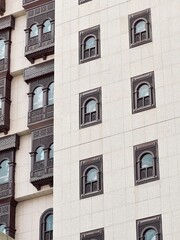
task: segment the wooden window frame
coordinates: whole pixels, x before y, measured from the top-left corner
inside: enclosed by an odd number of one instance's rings
[[[104,228],[101,228],[97,229],[81,233],[80,234],[80,240],[92,240],[90,239],[97,240],[104,240]]]
[[[39,233],[40,232],[39,236],[39,240],[46,240],[47,238],[45,236],[45,223],[46,219],[48,216],[48,215],[52,214],[53,216],[53,208],[50,208],[45,211],[43,213],[40,218],[40,229]],[[52,229],[51,238],[49,238],[49,240],[53,239],[53,231]]]

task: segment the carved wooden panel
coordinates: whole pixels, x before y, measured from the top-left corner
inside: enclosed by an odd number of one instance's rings
[[[2,16],[4,13],[6,9],[5,8],[5,0],[0,0],[0,15]]]

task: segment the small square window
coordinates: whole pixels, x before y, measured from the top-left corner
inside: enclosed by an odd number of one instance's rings
[[[99,25],[97,26],[83,30],[79,32],[79,62],[80,64],[89,61],[99,58],[100,58],[100,27]]]
[[[129,15],[129,28],[130,44],[130,48],[138,46],[152,41],[152,37],[151,22],[151,14],[150,9],[147,9],[142,11]]]
[[[101,123],[102,116],[101,105],[101,88],[97,88],[97,89],[90,90],[82,93],[81,92],[79,96],[80,106],[80,128],[81,128],[89,126],[96,124]]]
[[[89,197],[103,193],[103,156],[101,155],[99,156],[94,157],[87,159],[81,160],[80,163],[80,198],[84,198]]]
[[[135,176],[135,183],[136,185],[144,183],[151,181],[158,180],[159,178],[159,168],[158,149],[158,145],[157,141],[158,140],[149,142],[134,146],[134,156]]]
[[[132,113],[136,113],[138,112],[147,110],[156,107],[155,96],[155,89],[154,72],[150,72],[145,74],[137,76],[131,78],[131,82],[132,98]]]
[[[93,0],[79,0],[79,4],[82,4],[88,2]]]
[[[81,233],[80,236],[80,240],[104,240],[104,228],[99,229],[93,230],[87,232]]]
[[[137,235],[137,240],[143,240],[141,239],[148,240],[150,239],[155,240],[162,240],[162,226],[161,215],[156,215],[158,216],[154,216],[142,219],[136,221]]]

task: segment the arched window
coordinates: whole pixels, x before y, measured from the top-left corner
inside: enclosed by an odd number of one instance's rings
[[[48,105],[54,104],[54,82],[53,82],[49,85],[48,94]]]
[[[50,146],[49,151],[49,157],[50,159],[54,158],[54,145],[53,142]]]
[[[95,100],[93,99],[89,100],[85,103],[84,115],[85,123],[88,123],[96,120],[97,118],[97,104]]]
[[[82,63],[96,59],[100,57],[100,26],[96,26],[94,27],[80,31],[79,34],[80,45],[79,49],[80,63]]]
[[[101,122],[101,88],[97,88],[97,89],[90,90],[86,92],[82,93],[80,93],[80,108],[81,106],[80,115],[80,127],[84,127],[89,125],[93,125]]]
[[[153,177],[155,172],[154,165],[154,156],[150,153],[145,153],[141,156],[140,161],[140,179],[149,178],[149,177]]]
[[[102,176],[103,172],[102,155],[101,155],[99,156],[98,156],[83,160],[80,161],[80,166],[81,182],[80,186],[81,186],[80,190],[81,194],[81,198],[82,198],[93,195],[101,194],[103,191],[103,178]]]
[[[40,87],[38,87],[34,90],[33,97],[33,110],[43,107],[43,94],[42,87],[38,86]]]
[[[137,108],[143,107],[151,105],[151,89],[149,85],[149,84],[144,83],[138,87],[137,92]]]
[[[96,54],[97,49],[96,49],[97,47],[96,40],[94,36],[89,36],[91,37],[87,37],[84,42],[84,59],[94,57]]]
[[[35,160],[36,162],[44,160],[44,148],[42,147],[38,147],[36,151],[36,155]]]
[[[145,182],[152,181],[159,179],[159,172],[158,153],[158,143],[156,139],[155,141],[153,141],[141,144],[134,146],[134,150],[135,170],[135,174],[136,184],[140,184]]]
[[[0,165],[0,184],[3,184],[8,182],[9,180],[9,160],[3,160]]]
[[[4,233],[5,235],[6,233],[6,225],[4,224],[0,224],[0,232]]]
[[[146,40],[148,38],[148,34],[146,25],[147,25],[145,21],[144,20],[140,20],[138,21],[137,21],[134,27],[134,35],[135,43],[141,41]]]
[[[0,60],[5,58],[5,41],[2,39],[0,39]]]
[[[147,240],[157,240],[156,236],[157,234],[155,230],[151,228],[147,230],[146,230],[143,237],[145,237],[142,239]]]
[[[51,23],[49,19],[45,21],[43,25],[43,34],[46,33],[51,32]]]
[[[33,24],[30,29],[30,38],[32,38],[38,36],[38,29],[37,24]]]
[[[53,210],[51,209],[49,209],[45,211],[42,215],[40,221],[40,227],[41,225],[40,234],[40,240],[53,240]]]
[[[130,29],[129,27],[130,33],[130,47],[133,47],[150,42],[151,40],[152,42],[151,24],[150,9],[146,9],[146,10],[129,15],[129,23]]]

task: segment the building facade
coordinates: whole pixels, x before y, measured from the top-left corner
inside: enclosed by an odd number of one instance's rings
[[[0,232],[0,239],[33,240],[106,240],[110,239],[139,240],[178,240],[180,232],[180,126],[180,96],[179,92],[180,58],[179,24],[180,14],[180,4],[178,0],[73,0],[69,1],[51,0],[1,0],[0,5],[0,165]]]

